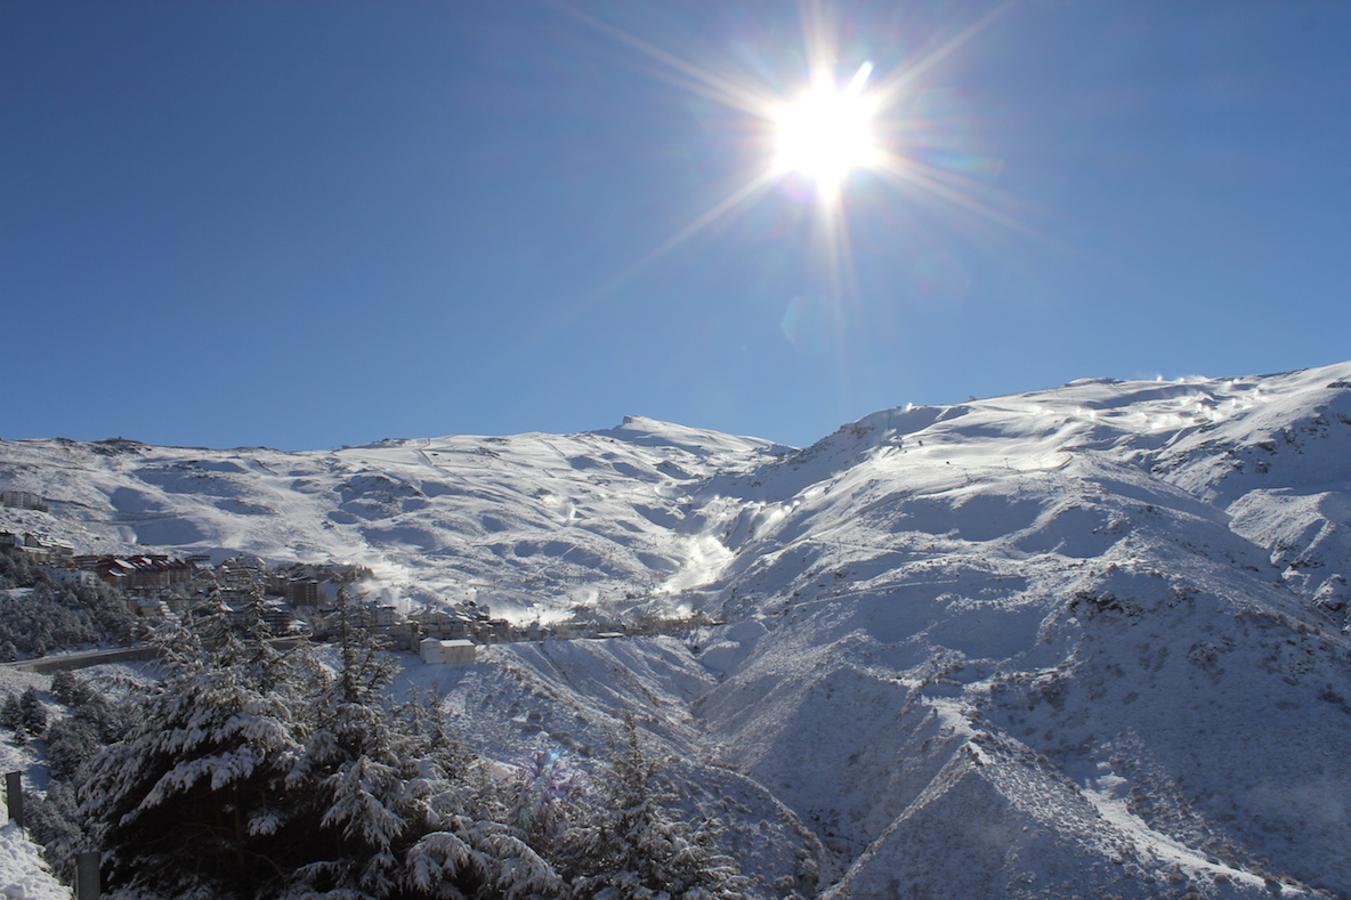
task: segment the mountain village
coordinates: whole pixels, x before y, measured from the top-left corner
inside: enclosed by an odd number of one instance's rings
[[[674,633],[714,623],[700,613],[692,617],[642,618],[628,623],[586,607],[573,608],[570,616],[545,624],[535,621],[519,624],[492,615],[488,605],[472,600],[436,604],[410,612],[407,603],[391,602],[390,590],[367,585],[374,573],[366,566],[330,562],[271,565],[256,556],[231,556],[214,565],[205,553],[176,557],[165,554],[82,554],[42,533],[0,531],[0,550],[25,555],[53,582],[91,586],[99,582],[120,592],[128,613],[152,626],[156,621],[189,619],[192,612],[211,602],[219,603],[236,624],[246,620],[249,605],[262,598],[262,620],[274,638],[330,641],[338,633],[340,592],[346,592],[362,611],[362,620],[390,650],[415,651],[428,664],[461,664],[474,662],[477,646],[485,644],[586,638],[611,639],[627,635]],[[22,493],[26,509],[46,510],[37,494],[7,491],[5,501]]]

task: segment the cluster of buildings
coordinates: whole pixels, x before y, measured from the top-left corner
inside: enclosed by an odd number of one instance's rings
[[[547,625],[536,622],[517,625],[491,615],[488,608],[471,600],[446,609],[424,610],[407,622],[419,637],[416,647],[424,663],[460,665],[475,662],[477,646],[493,643],[591,638],[623,638],[628,633],[625,626],[594,614],[589,608],[577,608],[570,619]]]
[[[514,624],[505,619],[491,615],[488,607],[469,600],[448,608],[424,610],[412,617],[421,634],[441,639],[469,639],[479,644],[621,636],[628,632],[626,626],[599,614],[587,607],[576,608],[569,619],[546,625],[536,622]]]
[[[93,573],[99,580],[128,594],[153,594],[172,591],[176,587],[189,583],[192,579],[195,569],[193,563],[159,554],[115,556],[82,555],[73,557],[72,562],[75,568]]]
[[[0,531],[0,548],[17,552],[35,562],[50,579],[68,584],[94,585],[102,582],[120,592],[130,612],[141,617],[160,618],[183,614],[213,596],[235,613],[260,594],[264,597],[265,621],[279,634],[298,634],[309,630],[306,618],[297,611],[309,610],[311,615],[333,605],[339,585],[370,576],[368,568],[335,564],[327,566],[299,565],[275,570],[260,560],[247,557],[231,558],[214,567],[205,554],[179,558],[161,554],[76,554],[74,549],[39,534]]]
[[[29,555],[55,581],[93,585],[100,582],[118,590],[133,614],[151,619],[183,615],[207,602],[220,603],[241,622],[262,599],[262,620],[277,637],[309,637],[320,641],[333,639],[339,631],[338,594],[345,586],[363,613],[363,625],[378,634],[389,647],[417,652],[427,664],[472,664],[479,644],[622,636],[628,633],[656,633],[667,629],[635,622],[631,629],[586,607],[575,608],[570,619],[545,626],[537,622],[518,626],[492,614],[487,606],[470,600],[446,608],[424,609],[409,616],[397,604],[362,597],[359,585],[374,574],[367,568],[355,565],[299,563],[275,567],[256,557],[238,556],[213,565],[205,554],[177,558],[162,554],[77,555],[72,548],[32,533],[18,534],[0,531],[0,547]]]
[[[23,553],[38,564],[61,564],[74,556],[74,549],[66,545],[52,542],[37,534],[29,532],[18,534],[7,531],[0,531],[0,548],[8,548]]]
[[[185,599],[185,607],[191,608],[213,597],[230,609],[233,615],[242,618],[245,608],[261,597],[263,620],[272,632],[280,636],[327,636],[336,613],[338,593],[344,586],[355,584],[372,575],[368,567],[340,564],[297,564],[275,567],[256,557],[240,556],[227,559],[212,567],[206,559],[196,565],[196,574]]]

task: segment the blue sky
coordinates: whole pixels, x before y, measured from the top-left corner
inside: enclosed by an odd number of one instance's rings
[[[769,164],[764,122],[690,88],[691,71],[786,98],[808,81],[802,8],[789,3],[268,3],[0,3],[0,384],[0,437],[133,437],[166,444],[325,447],[395,436],[601,429],[632,413],[804,444],[869,411],[910,402],[946,402],[1048,386],[1081,376],[1143,377],[1276,371],[1351,358],[1351,56],[1351,5],[1335,3],[1014,3],[989,19],[992,3],[825,4],[819,12],[835,33],[839,79],[871,61],[876,84],[914,68],[977,21],[987,25],[910,80],[887,113],[883,137],[957,187],[943,195],[862,170],[847,177],[841,199],[852,279],[831,272],[810,187],[789,177],[662,253],[653,252]]]

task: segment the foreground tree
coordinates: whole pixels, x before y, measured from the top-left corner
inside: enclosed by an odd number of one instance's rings
[[[160,640],[169,658],[169,675],[144,703],[131,734],[101,753],[88,767],[81,810],[95,823],[95,838],[107,852],[104,877],[114,896],[401,898],[561,896],[565,888],[552,868],[508,825],[474,814],[466,772],[470,761],[426,710],[393,705],[386,690],[392,671],[344,597],[338,672],[329,673],[302,650],[280,657],[259,630],[240,640],[229,627],[223,609],[210,607],[192,630],[171,629]]]
[[[55,873],[68,879],[73,870],[77,853],[97,848],[80,826],[80,818],[74,790],[64,780],[54,779],[49,786],[45,796],[32,798],[27,814],[27,824],[31,835],[43,848],[43,854]]]
[[[561,883],[551,867],[506,824],[473,814],[467,771],[472,759],[450,738],[434,713],[417,705],[394,707],[385,689],[394,672],[371,638],[370,622],[343,597],[339,603],[341,668],[323,687],[316,705],[316,726],[288,782],[294,787],[306,784],[310,818],[316,821],[321,839],[314,848],[316,859],[294,870],[286,896],[456,897],[499,896],[559,896]]]
[[[675,811],[676,794],[663,775],[663,761],[643,750],[632,714],[625,712],[622,730],[607,761],[601,806],[594,810],[591,824],[569,830],[566,865],[575,896],[617,900],[621,898],[735,898],[743,895],[747,883],[729,858],[719,853],[713,844],[720,827],[715,819],[694,827]]]
[[[108,852],[105,878],[110,886],[124,888],[127,896],[182,895],[248,896],[282,875],[273,864],[276,847],[295,823],[283,798],[287,775],[295,765],[306,737],[303,701],[289,663],[259,641],[250,649],[226,630],[217,645],[205,644],[192,629],[170,626],[156,638],[168,662],[168,674],[144,701],[127,737],[109,747],[90,763],[82,794],[82,812],[93,823],[96,841]]]

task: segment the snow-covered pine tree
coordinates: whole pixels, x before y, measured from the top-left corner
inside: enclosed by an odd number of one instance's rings
[[[4,702],[0,707],[0,726],[15,732],[16,739],[23,739],[23,714],[18,695],[12,693],[7,695]]]
[[[411,760],[395,755],[387,709],[380,692],[393,676],[389,666],[378,653],[367,626],[343,589],[338,598],[341,664],[338,673],[323,686],[314,706],[315,725],[286,780],[292,795],[309,797],[309,815],[319,822],[310,860],[288,877],[287,896],[319,894],[383,897],[394,896],[399,880],[398,844],[410,828],[404,782],[416,772],[410,769]]]
[[[20,697],[19,703],[22,727],[30,735],[34,737],[40,737],[46,732],[48,721],[47,711],[34,687],[28,687]]]
[[[317,822],[314,860],[294,871],[283,897],[459,898],[468,897],[544,897],[561,895],[562,886],[552,868],[508,826],[472,813],[465,773],[471,759],[446,731],[440,715],[422,705],[394,708],[385,689],[394,673],[375,643],[367,616],[340,592],[339,605],[340,668],[314,704],[318,721],[287,783],[293,794],[306,798]]]
[[[96,754],[100,747],[99,736],[94,726],[82,717],[68,716],[52,722],[47,729],[46,735],[48,770],[53,778],[64,781],[74,781],[81,766]]]
[[[218,582],[213,575],[205,599],[190,609],[185,624],[204,647],[216,654],[237,654],[243,650],[231,618],[231,611],[225,602]]]
[[[73,708],[88,699],[90,692],[83,684],[71,671],[64,670],[54,674],[51,683],[51,692],[62,704]]]
[[[696,828],[673,811],[677,797],[662,773],[664,762],[643,749],[632,713],[625,711],[622,732],[612,746],[603,782],[605,789],[591,823],[570,828],[564,867],[575,896],[608,900],[628,900],[632,898],[734,898],[742,896],[747,883],[731,859],[719,853],[713,843],[718,823],[710,822]]]
[[[129,734],[83,768],[82,811],[92,821],[95,842],[106,850],[104,874],[114,896],[307,897],[426,900],[435,898],[563,896],[564,887],[554,871],[514,828],[478,811],[466,775],[476,764],[449,734],[439,712],[422,704],[394,705],[387,689],[393,670],[373,639],[370,627],[344,595],[340,604],[341,636],[338,671],[329,673],[303,648],[281,658],[261,633],[239,635],[221,603],[208,604],[193,617],[190,628],[169,626],[156,638],[167,661],[167,676],[140,705]]]
[[[167,675],[144,701],[126,738],[107,748],[89,764],[82,790],[81,812],[89,821],[97,844],[105,849],[104,884],[129,896],[204,894],[225,897],[271,893],[284,874],[274,860],[284,859],[305,824],[294,822],[291,809],[284,799],[286,775],[293,769],[306,737],[305,701],[298,679],[287,674],[293,665],[266,647],[258,647],[261,634],[238,640],[217,620],[202,623],[221,641],[210,647],[191,630],[169,624],[155,638],[167,662]],[[219,609],[205,616],[225,616]]]
[[[538,750],[519,769],[507,801],[504,817],[516,827],[529,844],[548,858],[552,858],[564,852],[568,828],[586,817],[581,802],[581,782],[577,772],[564,764],[562,756],[557,750]]]
[[[34,840],[42,845],[44,856],[55,872],[69,881],[78,852],[95,848],[90,844],[88,835],[81,829],[75,790],[62,780],[52,780],[44,797],[34,797],[27,812],[28,827]]]

